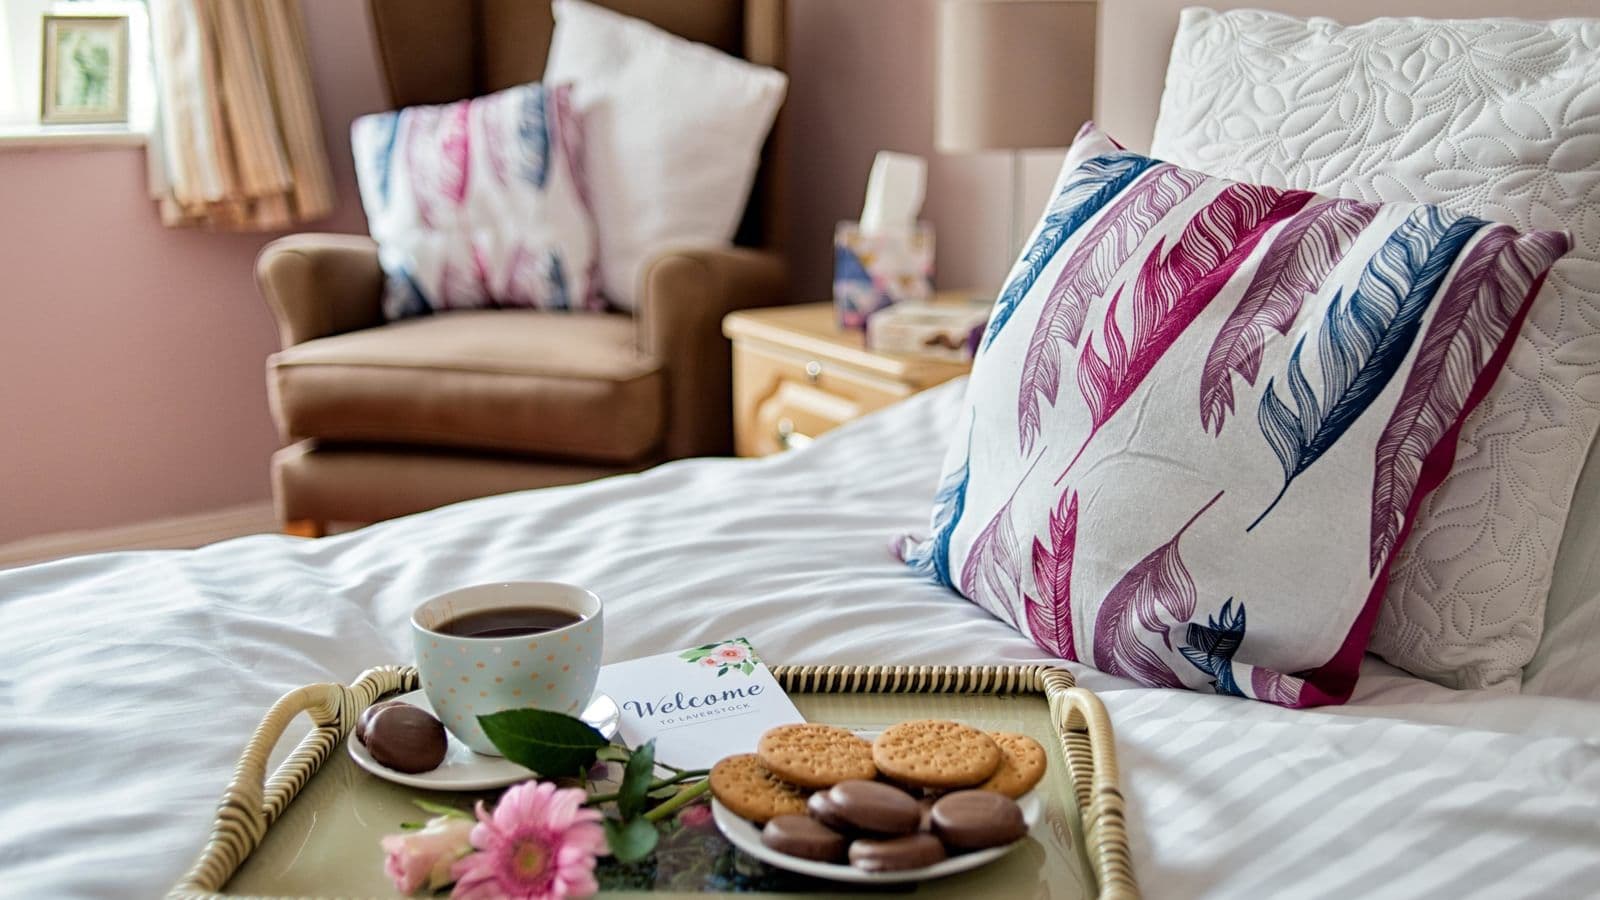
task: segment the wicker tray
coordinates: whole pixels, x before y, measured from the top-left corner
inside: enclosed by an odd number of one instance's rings
[[[1138,898],[1130,861],[1111,728],[1103,705],[1065,670],[1044,666],[949,667],[775,666],[772,672],[808,719],[858,728],[880,727],[903,718],[941,716],[957,718],[982,727],[1032,733],[1049,751],[1045,817],[1024,846],[980,870],[918,886],[917,896],[942,897],[996,896]],[[330,683],[307,686],[288,693],[271,708],[249,742],[224,794],[207,845],[170,897],[302,896],[309,893],[389,895],[376,836],[397,830],[399,821],[419,818],[409,801],[422,792],[384,782],[356,769],[341,746],[361,711],[383,696],[416,688],[417,676],[412,667],[388,666],[369,670],[349,686]],[[292,721],[306,711],[315,726],[268,778],[269,756]],[[824,882],[771,894],[743,892],[729,896],[840,896],[846,889]],[[707,897],[700,889],[676,896]]]

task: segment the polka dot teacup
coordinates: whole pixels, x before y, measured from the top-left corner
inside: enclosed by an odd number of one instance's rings
[[[577,716],[587,706],[595,690],[602,654],[602,603],[593,592],[571,585],[553,582],[508,582],[463,588],[434,597],[418,607],[411,618],[416,661],[425,694],[445,727],[472,750],[483,754],[500,755],[481,730],[477,716],[514,708],[540,708]],[[561,626],[531,633],[512,634],[536,624]]]

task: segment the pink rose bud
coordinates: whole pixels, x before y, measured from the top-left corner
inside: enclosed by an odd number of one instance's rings
[[[385,836],[380,840],[386,855],[385,870],[399,892],[409,894],[423,888],[432,892],[454,881],[451,871],[453,864],[471,851],[470,835],[475,823],[471,818],[440,816],[429,821],[422,830]]]
[[[710,827],[713,821],[713,815],[711,807],[707,804],[698,803],[683,810],[679,815],[679,824],[686,828],[699,829]]]

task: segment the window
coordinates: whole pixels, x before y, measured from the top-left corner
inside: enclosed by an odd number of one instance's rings
[[[154,95],[150,58],[150,35],[144,0],[0,0],[0,141],[89,137],[137,138],[150,130],[153,121]],[[43,18],[47,15],[125,15],[129,17],[127,94],[130,114],[127,123],[88,125],[53,125],[40,123],[42,86]]]

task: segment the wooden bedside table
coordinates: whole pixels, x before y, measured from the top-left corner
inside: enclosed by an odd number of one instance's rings
[[[968,372],[971,363],[955,363],[915,356],[876,352],[866,348],[863,333],[838,329],[833,303],[827,302],[735,312],[723,319],[723,332],[733,343],[734,418],[736,451],[739,456],[761,456],[808,443],[812,438],[842,424]]]

